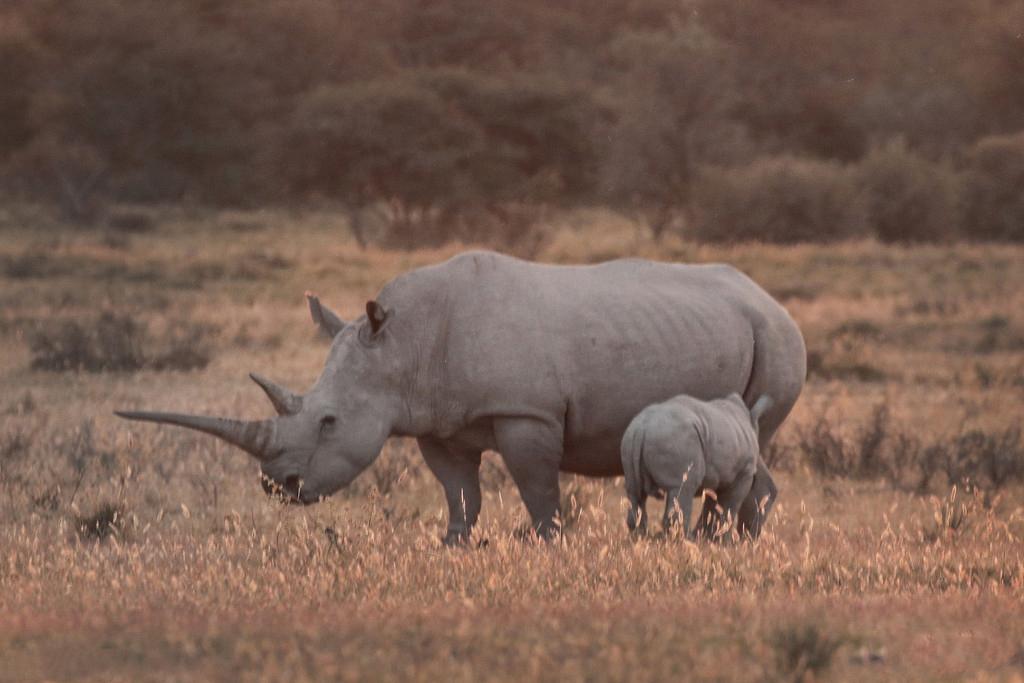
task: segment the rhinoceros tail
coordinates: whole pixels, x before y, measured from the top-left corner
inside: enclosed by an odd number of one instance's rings
[[[750,409],[750,414],[751,420],[755,426],[758,426],[761,416],[774,405],[774,400],[767,394],[762,394]]]
[[[627,519],[627,525],[631,531],[636,529],[640,521],[641,503],[646,497],[646,478],[643,467],[644,431],[642,420],[634,419],[630,424],[624,434],[621,445],[621,454],[627,498],[630,506]]]

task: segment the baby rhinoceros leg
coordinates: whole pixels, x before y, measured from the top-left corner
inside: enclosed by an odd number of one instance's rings
[[[753,480],[753,473],[742,475],[728,487],[718,492],[718,506],[721,512],[716,521],[717,529],[713,529],[710,538],[724,538],[724,533],[736,527],[740,509],[751,488]]]
[[[721,508],[719,507],[717,491],[705,490],[702,498],[703,502],[700,514],[696,522],[695,531],[695,536],[699,539],[706,540],[710,540],[714,539],[716,530],[720,527],[722,520]]]
[[[678,524],[680,515],[682,516],[683,532],[689,538],[694,538],[694,531],[692,527],[692,516],[693,500],[701,486],[704,478],[704,468],[702,459],[693,459],[680,475],[678,485],[671,487],[666,486],[666,503],[663,521],[663,525],[666,532],[671,530]]]

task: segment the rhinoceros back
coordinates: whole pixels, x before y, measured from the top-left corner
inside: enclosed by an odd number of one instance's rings
[[[539,265],[490,252],[468,252],[441,264],[409,273],[387,285],[379,300],[409,314],[406,333],[423,335],[423,345],[433,349],[428,362],[437,387],[443,387],[446,420],[472,421],[484,417],[531,417],[564,425],[564,469],[592,475],[621,475],[619,444],[627,424],[644,407],[682,393],[704,400],[748,391],[752,382],[759,333],[790,325],[801,348],[769,350],[774,365],[804,363],[802,339],[785,310],[750,279],[730,266],[669,264],[630,259],[585,266]],[[779,387],[757,388],[770,392],[787,400],[787,392]]]

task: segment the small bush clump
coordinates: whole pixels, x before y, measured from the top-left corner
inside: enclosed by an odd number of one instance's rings
[[[959,225],[958,207],[959,178],[953,169],[945,164],[935,163],[907,148],[905,141],[898,139],[870,152],[858,167],[858,182],[864,194],[868,222],[880,241],[902,243],[940,241],[954,237]]]
[[[921,459],[928,469],[922,468],[923,488],[927,487],[929,471],[943,474],[948,484],[965,488],[979,488],[990,491],[999,491],[1012,482],[1024,481],[1024,445],[1021,441],[1021,431],[1015,427],[1000,432],[991,433],[976,429],[969,430],[950,439],[921,447],[922,453]]]
[[[27,432],[21,429],[17,429],[4,433],[0,440],[0,468],[5,461],[19,459],[26,454],[31,443],[31,437]]]
[[[32,354],[31,369],[51,371],[132,372],[144,369],[165,370],[186,370],[201,369],[209,363],[212,354],[208,340],[211,329],[201,325],[188,324],[172,326],[170,332],[159,341],[150,335],[145,325],[126,315],[104,312],[91,322],[64,321],[52,327],[40,329],[30,337],[29,343]]]
[[[798,433],[797,448],[802,460],[812,471],[829,478],[880,479],[901,490],[908,490],[923,494],[931,492],[937,481],[940,486],[995,493],[1012,483],[1024,482],[1024,446],[1019,428],[1012,428],[994,433],[976,429],[967,430],[955,435],[927,442],[911,432],[893,425],[887,405],[883,403],[874,410],[867,423],[849,435],[843,434],[838,425],[823,415],[808,428]]]
[[[119,503],[107,501],[97,506],[91,513],[75,517],[75,528],[81,540],[103,540],[113,536],[118,536],[124,528],[125,518],[125,507]]]
[[[1014,241],[1024,240],[1024,138],[1024,131],[1013,135],[986,137],[975,144],[968,155],[964,180],[964,233],[972,238]]]
[[[839,428],[823,415],[809,428],[799,433],[798,444],[805,461],[814,471],[827,477],[870,478],[887,473],[880,451],[887,435],[889,424],[889,414],[887,405],[883,404],[875,409],[867,425],[859,429],[851,440],[841,434]]]
[[[864,382],[881,382],[887,380],[887,375],[884,370],[875,367],[867,363],[845,359],[837,360],[830,360],[822,351],[808,351],[807,362],[807,371],[808,377],[818,377],[824,380],[838,380],[845,381],[854,380]]]
[[[31,368],[54,371],[83,370],[92,372],[113,371],[136,371],[142,368],[144,363],[142,352],[142,331],[133,318],[105,312],[98,317],[92,325],[87,326],[75,321],[63,321],[55,329],[39,331],[29,340],[33,356]]]
[[[869,320],[856,318],[845,321],[833,329],[829,333],[829,338],[833,340],[847,337],[867,339],[879,339],[882,335],[882,329],[875,323]]]
[[[835,653],[843,643],[843,639],[830,636],[813,623],[800,626],[789,626],[780,628],[771,634],[769,641],[774,650],[778,672],[783,680],[802,681],[809,675],[815,680],[831,666]]]
[[[31,248],[20,254],[7,257],[4,261],[4,275],[9,278],[18,280],[43,278],[64,275],[69,272],[68,264],[52,257],[45,250],[38,248]]]
[[[116,211],[112,211],[107,218],[107,226],[113,231],[118,233],[133,234],[137,234],[150,232],[154,230],[157,224],[153,217],[150,213],[140,210],[123,209]]]
[[[698,181],[694,196],[694,236],[705,241],[728,242],[749,240],[784,243],[807,242],[827,242],[864,234],[865,216],[850,170],[838,163],[782,156],[760,159],[744,167],[706,169]]]

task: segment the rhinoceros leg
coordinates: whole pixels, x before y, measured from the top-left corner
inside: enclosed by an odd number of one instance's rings
[[[442,543],[446,545],[457,545],[467,541],[478,518],[481,506],[481,495],[479,477],[479,470],[481,462],[481,453],[472,449],[461,448],[442,440],[430,437],[418,438],[418,444],[427,466],[443,486],[449,510],[448,528]]]
[[[494,432],[497,448],[518,488],[521,497],[530,515],[533,529],[544,539],[555,537],[559,530],[560,495],[558,478],[563,446],[562,429],[535,419],[521,418],[506,418],[494,420]]]
[[[757,468],[750,491],[741,505],[738,516],[738,531],[742,537],[758,538],[766,518],[778,494],[777,488],[768,470],[759,455]]]
[[[691,523],[694,494],[700,485],[700,481],[687,481],[677,488],[671,488],[666,491],[666,501],[663,519],[663,528],[667,533],[677,526],[681,514],[683,527],[681,533],[688,538],[692,538]]]

